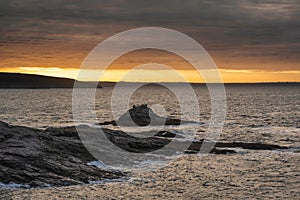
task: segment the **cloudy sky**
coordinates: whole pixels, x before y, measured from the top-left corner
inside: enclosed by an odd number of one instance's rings
[[[0,7],[0,71],[36,73],[70,77],[74,77],[76,70],[90,51],[103,40],[117,33],[133,28],[152,26],[174,29],[188,35],[200,43],[210,54],[225,77],[225,81],[230,82],[277,81],[300,81],[300,0],[205,0],[153,0],[149,1],[133,0],[112,0],[108,1],[96,0],[85,1],[79,0],[0,0]],[[126,69],[128,60],[132,63],[138,59],[152,59],[158,62],[179,61],[176,56],[154,51],[134,52],[117,62],[111,74]],[[186,69],[183,64],[180,69]]]

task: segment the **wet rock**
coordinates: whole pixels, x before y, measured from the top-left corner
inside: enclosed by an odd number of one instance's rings
[[[174,137],[175,139],[176,134],[171,132],[165,131],[161,131],[154,135],[150,137],[144,138],[134,137],[129,134],[119,131],[113,131],[109,129],[103,129],[105,133],[110,140],[112,142],[116,145],[125,150],[132,152],[136,152],[140,153],[151,152],[162,148],[171,142]],[[284,149],[288,149],[288,147],[276,145],[276,144],[255,143],[239,142],[220,142],[212,143],[205,141],[206,145],[211,146],[212,148],[209,153],[218,154],[232,154],[237,152],[231,149],[225,149],[228,148],[240,148],[252,150],[271,150]],[[186,154],[190,154],[199,153],[200,150],[205,140],[194,140],[185,152]],[[179,143],[190,143],[187,141],[183,141]]]
[[[167,131],[160,131],[154,135],[157,137],[172,138],[176,137],[177,135],[177,138],[183,138],[183,136],[180,136],[175,133],[174,133]]]
[[[99,123],[97,124],[101,126],[104,125],[110,125],[117,126],[117,125],[116,121],[112,120],[113,121],[107,121]]]
[[[82,144],[74,127],[58,128],[50,128],[44,131],[20,126],[10,126],[6,123],[0,122],[0,134],[1,138],[0,147],[0,182],[8,184],[12,182],[22,184],[26,184],[35,187],[49,184],[53,186],[71,185],[75,184],[86,183],[91,180],[111,179],[123,176],[122,172],[106,171],[93,166],[88,166],[87,163],[95,159],[89,153]]]
[[[155,114],[151,108],[149,108],[147,104],[143,104],[141,105],[135,105],[125,113],[122,115],[120,117],[117,121],[113,121],[101,123],[98,125],[109,125],[118,126],[116,125],[123,126],[146,126],[151,125],[155,126],[160,125],[179,125],[183,123],[195,123],[197,122],[189,121],[183,121],[179,119],[171,118],[169,117],[165,118]]]
[[[0,182],[5,183],[16,183],[29,185],[33,187],[47,185],[58,186],[78,184],[105,179],[110,179],[119,178],[125,174],[117,171],[111,171],[97,168],[97,167],[86,164],[96,159],[86,150],[82,143],[75,127],[49,128],[42,130],[19,126],[12,126],[0,121]],[[149,137],[142,138],[133,136],[121,131],[103,128],[102,130],[106,135],[102,135],[119,147],[130,152],[142,153],[155,151],[169,144],[176,136],[176,134],[168,131],[161,131],[157,133],[149,133]],[[210,145],[214,145],[210,152],[216,154],[229,154],[236,153],[234,150],[225,148],[238,148],[260,150],[288,149],[288,147],[281,146],[273,144],[234,142],[217,142]],[[190,145],[184,153],[191,154],[198,153],[203,145],[203,140],[192,141],[191,145],[188,141],[180,140],[175,145],[185,144]],[[97,133],[98,129],[91,128],[87,126],[80,126],[79,128],[93,134]],[[148,133],[142,133],[140,134],[147,135]]]
[[[234,150],[228,149],[214,148],[210,151],[210,153],[217,154],[235,154],[238,153]]]
[[[288,149],[288,147],[276,145],[276,144],[257,143],[237,142],[217,142],[215,146],[218,147],[236,148],[240,148],[254,150],[269,150],[284,149]]]
[[[116,131],[108,129],[103,129],[108,139],[113,143],[119,147],[125,150],[130,152],[141,153],[152,152],[159,149],[163,148],[164,146],[168,144],[172,141],[168,138],[153,136],[145,138],[135,137],[129,134],[125,133],[121,131]]]
[[[212,148],[209,153],[216,154],[235,154],[238,153],[234,150],[229,149],[217,148]],[[190,149],[190,148],[184,152],[186,153],[184,154],[195,154],[199,153],[199,150],[194,149]]]
[[[183,153],[188,154],[196,154],[200,152],[196,150],[188,150],[190,149],[184,151],[186,152]]]
[[[285,146],[281,146],[274,144],[256,143],[238,142],[217,142],[215,143],[211,143],[210,146],[218,148],[239,148],[253,150],[270,150],[283,149],[287,149],[289,148]],[[203,144],[203,140],[198,140],[200,141],[193,141],[191,145],[189,146],[188,150],[194,151],[198,151],[199,152]],[[206,141],[206,142],[209,146],[209,142]]]

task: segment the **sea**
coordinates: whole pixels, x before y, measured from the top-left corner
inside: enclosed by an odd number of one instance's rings
[[[182,103],[176,94],[168,88],[162,86],[150,84],[138,88],[131,94],[126,95],[126,90],[122,90],[124,95],[114,95],[115,87],[110,87],[98,88],[94,94],[85,98],[94,98],[95,103],[93,108],[96,114],[96,120],[88,115],[79,122],[74,120],[72,105],[73,97],[73,89],[0,89],[0,120],[8,123],[12,125],[17,125],[43,129],[50,127],[59,127],[72,126],[82,124],[94,127],[97,123],[107,121],[116,120],[114,114],[116,108],[114,106],[120,101],[126,99],[129,104],[122,104],[117,110],[118,113],[124,113],[134,105],[146,104],[153,109],[155,113],[162,115],[180,119],[182,112]],[[225,117],[222,130],[217,139],[218,141],[263,143],[274,144],[291,147],[288,151],[291,153],[299,153],[300,145],[300,84],[282,84],[229,84],[225,85],[225,106],[226,104]],[[164,127],[163,130],[173,131],[190,140],[201,139],[207,137],[207,130],[212,116],[211,111],[211,104],[212,100],[208,88],[204,85],[193,85],[192,89],[195,94],[194,97],[188,95],[183,87],[174,88],[183,94],[183,98],[188,102],[195,97],[199,108],[198,116],[199,120],[198,124],[191,124],[193,130],[197,129],[196,135],[192,135],[187,134],[190,129],[189,125]],[[185,104],[185,108],[192,110],[197,108],[190,106]],[[132,132],[141,132],[138,126]],[[116,129],[116,127],[108,126],[108,128]],[[86,104],[83,99],[82,104]]]
[[[238,135],[250,131],[254,128],[261,128],[278,130],[282,128],[287,130],[300,127],[300,84],[233,84],[225,86],[226,98],[226,116],[224,132],[231,131]],[[0,120],[15,125],[22,125],[37,128],[41,128],[57,126],[73,126],[72,97],[73,89],[0,89]],[[130,97],[126,96],[130,101],[128,107],[124,106],[120,112],[124,112],[133,105],[148,104],[148,106],[155,105],[162,106],[167,115],[180,118],[180,111],[181,107],[176,95],[169,90],[163,87],[154,85],[148,86],[147,85],[136,90]],[[95,108],[99,122],[113,120],[111,104],[113,100],[118,100],[111,97],[115,87],[105,87],[96,90],[95,99]],[[194,86],[193,88],[198,100],[200,109],[200,121],[205,122],[210,119],[210,96],[207,87],[203,86]],[[82,123],[90,124],[89,119]],[[186,99],[192,98],[187,95]]]
[[[283,144],[299,143],[300,123],[300,84],[231,84],[225,86],[226,102],[226,117],[224,123],[222,134],[220,136],[220,140],[262,142],[267,142]],[[13,125],[18,125],[44,129],[48,127],[61,127],[74,125],[72,106],[73,89],[0,89],[0,120]],[[128,99],[128,104],[118,109],[118,113],[124,113],[134,105],[147,104],[150,108],[153,104],[157,113],[180,119],[181,113],[181,105],[175,94],[167,88],[157,85],[146,85],[137,89],[131,96],[121,97]],[[112,108],[112,101],[118,101],[118,99],[112,99],[113,95],[114,87],[97,88],[95,95],[89,98],[95,98],[95,109],[98,122],[110,121],[114,119]],[[211,117],[211,97],[207,88],[205,85],[193,86],[199,106],[199,122],[208,124]],[[79,123],[91,126],[95,125],[95,119],[90,119],[87,117]],[[178,91],[186,88],[178,87]],[[188,101],[190,96],[185,97]],[[199,129],[204,129],[199,126]]]
[[[225,85],[225,116],[223,128],[217,140],[265,143],[271,143],[281,145],[293,146],[299,148],[300,140],[300,84],[282,84],[229,84]],[[42,129],[49,127],[57,127],[74,126],[74,119],[72,107],[73,89],[0,89],[0,120],[13,125],[18,125]],[[138,88],[127,95],[125,91],[120,95],[115,95],[116,87],[106,87],[96,89],[96,92],[85,98],[92,98],[95,103],[93,108],[96,114],[96,119],[88,116],[83,118],[80,122],[76,121],[75,124],[84,124],[92,127],[98,122],[116,120],[117,116],[114,115],[118,102],[125,99],[128,104],[123,104],[116,109],[119,114],[124,113],[134,105],[146,104],[154,109],[154,112],[161,115],[180,119],[182,114],[182,107],[193,110],[197,109],[189,105],[189,100],[194,97],[188,96],[191,91],[187,92],[185,87],[180,87],[176,88],[172,91],[168,88],[158,85],[149,84]],[[190,116],[194,119],[197,118],[199,123],[196,138],[200,139],[205,137],[207,128],[211,117],[211,106],[212,98],[206,85],[193,85],[192,89],[199,107],[199,112],[190,112],[199,116]],[[176,129],[177,132],[184,135],[187,127],[183,126]],[[178,97],[175,90],[187,95]],[[138,128],[134,131],[140,131]],[[181,102],[185,103],[184,107]],[[183,102],[180,98],[184,98]],[[82,104],[85,104],[84,99]]]

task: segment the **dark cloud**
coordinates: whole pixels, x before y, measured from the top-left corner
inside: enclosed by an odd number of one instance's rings
[[[47,48],[54,51],[51,59],[55,60],[55,53],[71,53],[75,51],[80,52],[84,55],[99,42],[113,34],[131,28],[143,26],[160,26],[177,30],[190,35],[202,44],[213,56],[217,56],[222,64],[224,59],[228,61],[227,68],[234,67],[236,59],[255,62],[255,60],[272,63],[277,62],[287,63],[284,70],[300,70],[299,62],[300,44],[300,1],[296,0],[209,0],[205,1],[189,0],[153,0],[149,1],[133,0],[113,0],[107,1],[93,0],[89,1],[75,0],[55,0],[51,1],[39,0],[1,0],[0,5],[0,42],[1,58],[7,57],[17,53],[22,54],[25,61],[30,55],[25,52],[25,47],[21,48],[22,45],[35,45],[33,55],[38,56],[39,48]]]

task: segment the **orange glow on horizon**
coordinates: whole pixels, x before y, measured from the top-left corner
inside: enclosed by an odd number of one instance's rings
[[[222,78],[224,83],[244,83],[267,82],[300,82],[300,71],[268,71],[246,70],[240,70],[218,69],[219,72]],[[100,81],[108,81],[115,82],[122,81],[145,82],[178,82],[183,81],[174,75],[174,71],[164,70],[146,70],[148,69],[132,70],[133,71],[122,69],[106,70]],[[80,79],[76,78],[80,69],[75,69],[69,68],[65,69],[61,68],[54,68],[30,67],[32,68],[24,67],[17,68],[12,68],[2,69],[1,72],[21,73],[32,74],[76,79],[83,81],[99,81],[91,79],[88,76]],[[197,71],[193,70],[176,70],[177,73],[184,77],[187,82],[200,83],[205,82],[201,76]],[[89,73],[94,74],[95,72],[100,74],[102,72],[96,72],[96,70],[86,70],[86,74],[88,75]],[[122,78],[122,77],[127,74],[126,78]]]
[[[202,77],[189,62],[177,55],[166,51],[154,49],[144,49],[130,52],[118,58],[108,67],[100,81],[109,81],[116,82],[121,81],[144,82],[181,82],[183,81],[197,83],[201,83],[205,82]],[[218,71],[224,83],[244,83],[267,82],[300,82],[300,71],[290,70],[285,71],[275,70],[261,70],[238,68],[234,65],[236,67],[230,68],[226,66],[219,67]],[[21,67],[0,68],[0,71],[5,72],[36,74],[48,76],[60,77],[76,79],[82,81],[99,81],[98,76],[95,76],[96,72],[100,74],[101,69],[84,69],[84,77],[77,78],[80,67],[68,68],[61,67],[62,63],[56,67],[52,65],[36,67],[32,64]],[[162,68],[158,65],[153,64],[148,66],[148,68],[144,68],[137,70],[129,70],[139,66],[149,63],[158,63],[169,67],[175,70],[167,70]],[[212,70],[204,70],[203,70],[205,74],[212,77]],[[182,76],[185,80],[180,78]]]

